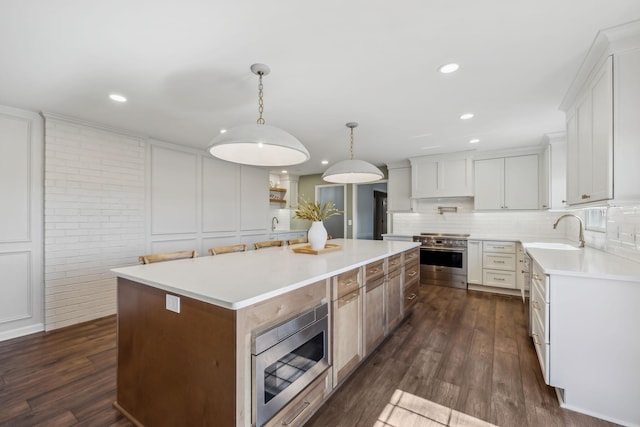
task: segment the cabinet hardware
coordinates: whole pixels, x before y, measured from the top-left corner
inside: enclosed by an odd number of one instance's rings
[[[536,300],[532,301],[532,305],[536,310],[540,310],[540,308],[538,304],[538,301],[534,301]]]
[[[407,298],[410,302],[411,301],[417,297],[418,296],[414,293],[413,293]]]
[[[494,263],[499,263],[504,264],[505,262],[501,260],[494,260]]]
[[[294,417],[287,421],[283,420],[282,423],[283,426],[288,426],[292,425],[295,421],[307,408],[311,403],[309,401],[305,400],[304,399],[302,408],[298,412]]]
[[[412,271],[408,273],[408,276],[412,277],[416,275],[417,273],[416,271]]]
[[[536,280],[542,280],[542,276],[541,278],[537,273],[536,275],[534,272],[533,277]]]
[[[494,280],[497,281],[503,281],[506,279],[502,278],[499,278],[495,277]]]
[[[494,249],[505,249],[505,247],[503,246],[493,246]]]
[[[589,199],[590,197],[590,195],[584,194],[580,197],[583,199]]]
[[[547,208],[549,206],[547,205],[542,205],[543,208]]]
[[[535,344],[537,345],[541,345],[541,343],[539,343],[537,337],[538,339],[538,334],[534,333],[532,333],[532,337]]]
[[[566,200],[562,200],[560,201],[564,204],[566,204],[567,201]]]
[[[341,298],[340,301],[344,304],[346,304],[352,301],[358,297],[359,295],[359,291],[356,291],[346,297]]]

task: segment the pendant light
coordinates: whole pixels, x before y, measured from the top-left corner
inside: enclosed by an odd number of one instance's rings
[[[214,156],[230,162],[256,166],[280,166],[297,164],[307,161],[310,157],[309,152],[299,140],[282,129],[266,124],[262,116],[264,108],[263,103],[263,88],[262,77],[270,73],[270,68],[264,64],[252,64],[250,70],[259,77],[258,94],[259,117],[256,124],[241,125],[230,129],[213,138],[208,148],[209,153]]]
[[[345,127],[350,128],[350,159],[341,161],[330,167],[322,174],[322,179],[328,182],[337,183],[363,183],[375,181],[382,179],[384,175],[377,167],[365,161],[354,159],[353,151],[354,139],[354,129],[359,124],[355,122],[348,122]]]

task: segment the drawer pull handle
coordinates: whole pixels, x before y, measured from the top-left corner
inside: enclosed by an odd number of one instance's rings
[[[408,273],[408,276],[411,277],[415,276],[417,273],[417,271],[412,271]]]
[[[537,274],[534,273],[533,276],[534,279],[537,280],[542,280],[542,277]]]
[[[534,333],[532,333],[532,337],[535,344],[537,345],[541,345],[540,341],[539,343],[538,340],[538,334]]]
[[[282,423],[283,426],[288,426],[292,425],[295,421],[307,408],[312,403],[308,402],[310,401],[304,400],[302,408],[298,412],[294,417],[289,420],[283,420]]]
[[[341,302],[346,304],[352,301],[358,297],[359,295],[359,291],[355,291],[348,296],[341,299]]]
[[[494,263],[500,264],[504,264],[505,262],[506,261],[498,260],[494,260]]]
[[[415,293],[412,293],[407,299],[410,301],[414,300],[417,296]]]
[[[354,283],[353,279],[349,279],[349,280],[342,283],[343,286],[348,286]]]
[[[505,249],[505,247],[503,246],[494,246],[494,249]]]
[[[503,281],[506,279],[502,278],[495,277],[494,280],[499,281]]]
[[[586,194],[584,194],[580,197],[583,199],[589,199],[590,197],[590,195]]]

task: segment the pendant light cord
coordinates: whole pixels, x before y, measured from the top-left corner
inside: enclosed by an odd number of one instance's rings
[[[258,109],[259,113],[259,117],[257,120],[257,124],[265,124],[265,121],[262,115],[263,115],[264,106],[263,101],[263,87],[262,78],[264,73],[262,71],[258,72],[259,79],[258,92],[258,103],[259,107]]]
[[[354,144],[354,129],[352,126],[351,128],[350,149],[350,160],[353,160],[354,156],[354,152],[353,148]]]

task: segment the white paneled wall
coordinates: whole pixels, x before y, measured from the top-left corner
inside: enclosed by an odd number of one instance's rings
[[[37,114],[0,106],[0,197],[2,201],[0,211],[0,340],[7,339],[41,330],[45,327],[43,323],[42,234],[42,182],[43,138],[42,118]]]
[[[116,279],[109,270],[114,267],[133,264],[145,248],[145,143],[144,139],[45,114],[45,265],[45,324],[47,330],[53,329],[113,314],[116,310]]]

